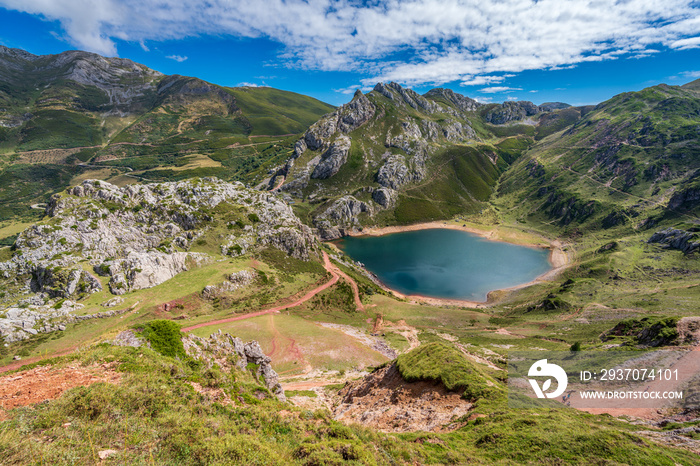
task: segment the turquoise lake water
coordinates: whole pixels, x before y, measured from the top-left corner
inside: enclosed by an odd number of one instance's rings
[[[442,229],[430,229],[375,236],[346,237],[338,242],[338,246],[350,257],[364,264],[366,269],[372,272],[388,287],[404,294],[414,294],[439,298],[462,299],[474,301],[485,301],[489,291],[511,287],[528,282],[551,269],[548,250],[520,246],[502,242],[490,241],[479,236],[458,230]]]

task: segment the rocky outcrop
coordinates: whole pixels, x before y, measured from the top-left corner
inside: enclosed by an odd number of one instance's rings
[[[384,208],[389,208],[393,207],[396,203],[398,197],[398,193],[394,189],[383,187],[376,190],[372,193],[372,199],[378,204]]]
[[[571,106],[571,105],[566,103],[560,102],[544,102],[546,103],[542,103],[539,107],[541,111],[551,111],[564,109],[572,107]]]
[[[324,240],[331,240],[344,236],[345,230],[361,226],[357,217],[362,213],[372,214],[372,208],[367,203],[358,200],[352,196],[343,196],[335,201],[320,215],[315,219],[315,223],[319,236]]]
[[[77,268],[70,269],[37,267],[34,272],[33,288],[37,292],[42,292],[53,298],[58,297],[66,298],[73,297],[79,294],[89,294],[103,289],[99,280],[88,272]]]
[[[442,106],[424,97],[412,90],[404,88],[395,82],[388,83],[390,84],[377,83],[373,90],[378,93],[392,100],[400,106],[408,106],[414,109],[430,114],[443,111]]]
[[[345,163],[347,159],[351,144],[350,138],[343,135],[337,138],[331,145],[327,151],[321,156],[321,160],[315,168],[311,175],[311,178],[326,179],[331,177],[336,174]]]
[[[692,241],[698,239],[698,235],[695,233],[673,228],[667,228],[667,229],[656,232],[650,237],[647,243],[655,243],[665,248],[679,250],[686,254],[689,254],[696,251],[700,246],[700,241]]]
[[[74,315],[75,312],[81,310],[84,305],[67,300],[60,300],[56,301],[50,300],[44,295],[36,295],[19,303],[20,307],[11,307],[0,312],[0,340],[9,343],[28,339],[35,335],[42,333],[47,333],[66,330],[66,325],[77,322],[95,319],[108,318],[123,314],[133,309],[135,307],[83,315]]]
[[[115,346],[122,346],[138,348],[142,346],[151,347],[150,343],[144,339],[138,336],[131,330],[125,330],[117,335],[114,340],[110,341],[109,343]]]
[[[390,155],[380,168],[377,174],[377,181],[381,186],[395,190],[399,188],[400,186],[410,182],[413,178],[407,166],[405,157],[400,155]]]
[[[446,139],[451,142],[459,142],[470,139],[475,139],[476,135],[473,129],[469,126],[460,122],[452,120],[447,120],[443,126],[442,129],[443,134]]]
[[[210,261],[209,257],[204,254],[179,252],[168,254],[158,251],[149,252],[130,252],[126,258],[106,261],[95,268],[102,272],[106,271],[111,277],[109,284],[110,290],[114,295],[120,295],[136,290],[150,288],[160,284],[187,270],[192,266],[197,266]]]
[[[303,153],[304,146],[311,150],[316,150],[323,149],[329,146],[331,137],[338,132],[346,134],[360,127],[369,121],[375,114],[376,108],[365,95],[358,91],[351,102],[340,107],[336,111],[326,115],[316,122],[307,130],[302,139],[303,143],[298,143],[295,147],[295,154],[297,157]]]
[[[193,358],[201,361],[209,367],[216,364],[221,368],[230,370],[234,367],[240,371],[251,370],[249,365],[254,365],[253,375],[281,401],[287,401],[284,392],[280,384],[278,376],[271,366],[271,359],[265,355],[257,341],[251,341],[245,344],[241,339],[219,331],[208,338],[202,338],[189,334],[182,339],[186,353]]]
[[[507,123],[511,121],[523,120],[525,117],[534,115],[543,110],[529,101],[516,101],[514,102],[505,102],[502,104],[497,105],[486,113],[484,117],[487,122],[498,125]]]
[[[674,193],[667,205],[667,209],[672,210],[688,210],[696,208],[700,205],[700,187],[691,187]]]
[[[229,293],[248,286],[257,278],[257,274],[255,270],[244,270],[230,274],[224,282],[218,285],[209,285],[204,288],[202,292],[202,297],[206,299],[216,299],[227,293]]]
[[[93,86],[97,88],[96,93],[103,92],[105,95],[93,99],[95,103],[89,103],[76,100],[75,105],[95,110],[123,115],[138,108],[148,105],[156,91],[157,80],[164,75],[127,59],[103,57],[93,53],[71,50],[56,55],[38,56],[20,50],[3,47],[0,51],[0,77],[3,81],[14,82],[33,80],[43,83],[42,77],[48,73],[53,73],[56,80],[69,80],[84,86]]]
[[[424,96],[433,99],[443,99],[464,113],[474,112],[483,105],[470,98],[457,93],[449,89],[440,88],[436,88],[427,92]]]
[[[102,181],[90,180],[53,197],[47,209],[50,218],[20,233],[15,243],[13,255],[9,260],[0,263],[0,286],[12,289],[12,295],[5,294],[6,303],[34,292],[44,297],[80,299],[106,285],[88,270],[90,266],[95,274],[107,277],[110,291],[117,295],[158,285],[189,269],[214,259],[208,254],[188,251],[196,240],[217,225],[227,227],[226,234],[219,235],[222,254],[233,256],[267,247],[277,248],[299,259],[308,260],[317,243],[311,229],[300,222],[288,204],[275,195],[245,188],[241,183],[230,184],[211,177],[178,182],[128,186],[121,188]],[[225,225],[224,218],[234,218]]]
[[[307,149],[312,151],[326,150],[319,160],[314,160],[295,174],[281,189],[301,197],[303,190],[308,184],[310,178],[324,179],[333,176],[345,162],[350,148],[350,138],[344,135],[357,129],[372,119],[376,111],[374,104],[363,94],[358,90],[351,102],[340,107],[335,111],[324,116],[310,127],[301,139],[296,142],[293,153],[284,166],[274,174],[272,178],[290,175],[294,166],[294,161],[302,155]]]

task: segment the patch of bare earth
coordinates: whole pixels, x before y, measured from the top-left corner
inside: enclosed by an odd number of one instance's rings
[[[218,388],[205,387],[198,383],[194,382],[190,382],[190,384],[194,389],[197,393],[203,396],[207,402],[212,403],[216,402],[222,405],[231,406],[235,404],[233,401],[222,389]]]
[[[395,364],[390,364],[361,380],[350,383],[340,391],[341,401],[334,409],[334,418],[345,423],[359,423],[386,432],[430,431],[437,432],[450,431],[462,426],[455,421],[469,412],[471,404],[463,399],[458,392],[448,391],[441,383],[429,381],[407,382],[401,376]]]
[[[35,404],[43,401],[56,399],[69,389],[80,386],[88,386],[97,382],[120,383],[121,373],[114,371],[114,364],[107,364],[84,366],[73,364],[65,367],[42,366],[29,370],[0,377],[0,419],[4,417],[5,411],[18,407]]]

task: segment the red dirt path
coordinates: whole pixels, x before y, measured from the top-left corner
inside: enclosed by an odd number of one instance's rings
[[[312,298],[317,294],[333,285],[339,280],[341,272],[331,264],[327,254],[323,251],[324,267],[333,277],[326,283],[315,288],[305,294],[304,296],[289,304],[282,305],[267,309],[246,314],[229,318],[205,322],[181,329],[182,332],[188,332],[199,328],[231,322],[237,321],[268,314],[277,313],[282,310],[297,306],[307,301]],[[352,285],[355,282],[351,281]]]

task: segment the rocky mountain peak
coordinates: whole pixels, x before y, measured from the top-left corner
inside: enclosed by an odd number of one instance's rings
[[[463,112],[471,112],[476,111],[479,107],[483,105],[475,100],[461,94],[456,93],[450,89],[442,88],[435,88],[427,92],[423,97],[430,98],[442,98]]]
[[[529,101],[510,101],[494,106],[485,116],[485,120],[493,124],[504,124],[510,122],[510,121],[521,120],[529,116],[532,116],[542,111],[548,111],[550,110],[541,108]]]
[[[435,113],[443,110],[441,106],[436,103],[429,100],[412,90],[405,88],[394,82],[390,82],[389,84],[377,83],[373,90],[395,102],[400,105],[407,105],[416,110],[425,112],[429,114]]]
[[[11,48],[4,46],[0,45],[0,57],[5,58],[19,59],[29,61],[33,61],[39,57],[26,51],[21,49]]]

